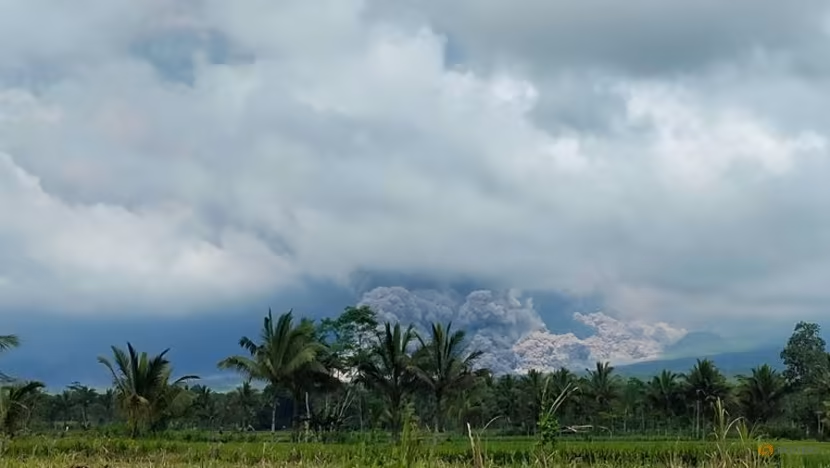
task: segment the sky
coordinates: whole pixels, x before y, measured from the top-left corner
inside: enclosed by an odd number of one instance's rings
[[[55,352],[49,343],[94,354],[130,339],[161,346],[157,328],[173,341],[228,332],[231,350],[240,332],[255,329],[267,308],[295,308],[313,316],[331,315],[365,295],[365,277],[401,278],[426,278],[445,285],[464,279],[489,289],[559,297],[558,304],[536,311],[549,330],[588,302],[623,322],[666,323],[679,329],[781,331],[799,320],[822,320],[830,304],[830,186],[823,183],[830,171],[828,103],[830,6],[819,0],[660,1],[560,0],[366,0],[274,1],[176,0],[0,0],[0,328],[32,343],[17,352],[20,361]]]

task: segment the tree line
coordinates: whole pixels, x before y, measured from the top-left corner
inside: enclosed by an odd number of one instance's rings
[[[354,431],[383,430],[396,437],[407,421],[415,421],[437,433],[466,430],[467,424],[509,434],[535,434],[541,430],[563,434],[634,434],[697,438],[707,435],[717,405],[721,401],[732,415],[742,416],[771,435],[792,438],[823,435],[830,411],[830,355],[816,323],[799,322],[780,355],[786,368],[780,373],[768,364],[759,365],[748,374],[728,379],[710,359],[700,359],[685,374],[664,370],[648,379],[620,376],[608,362],[599,362],[582,374],[564,368],[548,373],[532,370],[524,375],[497,375],[477,364],[483,350],[469,349],[464,330],[455,330],[451,324],[434,323],[424,332],[399,323],[379,323],[376,313],[367,307],[347,307],[339,317],[324,320],[296,319],[291,311],[274,318],[269,310],[257,337],[239,339],[240,353],[217,362],[217,368],[236,372],[244,379],[234,391],[216,392],[198,382],[198,375],[175,376],[166,350],[156,355],[140,352],[128,343],[126,348],[112,347],[111,354],[98,359],[112,378],[112,387],[102,392],[76,382],[57,395],[46,393],[42,383],[25,381],[0,373],[0,434],[12,435],[25,430],[96,430],[119,427],[134,437],[165,430],[190,429],[249,431],[292,429],[293,436],[332,440]],[[16,335],[0,336],[0,352],[21,345]],[[561,396],[555,418],[546,410]]]

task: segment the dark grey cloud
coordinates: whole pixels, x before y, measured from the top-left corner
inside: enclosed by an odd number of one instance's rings
[[[109,355],[111,346],[125,347],[128,341],[141,351],[157,353],[170,348],[170,356],[177,373],[201,375],[212,386],[236,385],[240,379],[237,375],[218,370],[215,363],[229,355],[239,353],[238,341],[241,336],[256,337],[269,307],[276,316],[293,309],[295,316],[317,319],[338,315],[346,306],[356,303],[359,297],[351,288],[326,282],[310,280],[300,287],[275,294],[257,301],[242,301],[230,307],[204,307],[197,311],[163,317],[123,304],[124,309],[109,314],[92,317],[67,316],[56,310],[4,310],[0,317],[0,331],[18,334],[23,346],[0,357],[3,370],[15,376],[45,382],[51,389],[59,389],[76,381],[95,386],[108,386],[110,377],[97,360],[98,356]]]
[[[32,307],[94,317],[132,309],[157,316],[197,314],[208,306],[232,307],[296,287],[310,278],[349,285],[357,271],[385,271],[449,281],[458,277],[477,278],[493,292],[514,287],[596,299],[617,318],[677,322],[688,328],[716,319],[821,317],[830,298],[821,280],[828,275],[828,188],[821,178],[828,170],[824,33],[825,5],[815,2],[669,3],[643,0],[622,4],[525,1],[517,3],[457,2],[386,3],[384,12],[357,0],[232,3],[216,0],[192,2],[86,0],[82,10],[45,0],[14,4],[0,19],[0,38],[17,35],[0,48],[0,312]],[[50,28],[20,27],[42,16]]]
[[[449,33],[469,60],[489,64],[518,62],[524,66],[549,70],[576,67],[615,69],[637,74],[696,73],[703,67],[741,59],[756,52],[790,52],[826,40],[827,4],[817,0],[803,0],[787,3],[772,0],[723,2],[712,0],[692,2],[645,0],[622,2],[594,0],[580,2],[536,0],[505,2],[494,0],[464,0],[455,2],[394,0],[370,2],[376,14],[398,18],[402,16],[425,18],[440,31]]]

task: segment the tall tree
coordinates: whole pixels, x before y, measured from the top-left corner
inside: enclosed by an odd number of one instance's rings
[[[69,397],[72,403],[80,409],[81,415],[81,423],[84,428],[89,428],[89,407],[95,402],[98,397],[97,392],[92,388],[82,385],[78,382],[75,382],[68,387],[69,392]]]
[[[246,380],[242,385],[236,388],[232,395],[232,402],[240,420],[240,426],[243,430],[247,430],[254,417],[258,401],[259,395],[256,389],[252,387],[250,380]]]
[[[403,409],[404,398],[411,389],[412,370],[411,357],[408,353],[409,345],[417,338],[411,325],[403,331],[400,324],[391,325],[388,321],[384,326],[384,331],[376,333],[376,343],[371,349],[369,354],[358,366],[360,381],[380,394],[386,401],[389,414],[389,418],[393,433],[397,436],[401,428],[401,413]]]
[[[444,404],[447,398],[451,393],[465,390],[473,385],[477,376],[473,370],[474,363],[483,353],[478,350],[468,352],[465,348],[465,332],[461,330],[453,332],[451,322],[446,327],[439,323],[434,323],[431,327],[431,334],[427,342],[420,335],[416,336],[422,346],[416,353],[416,364],[413,368],[414,373],[421,383],[427,387],[433,397],[434,409],[433,420],[435,432],[439,432],[443,429],[444,411]]]
[[[682,401],[681,389],[679,381],[680,375],[664,369],[661,373],[655,376],[648,382],[646,390],[646,399],[650,407],[655,409],[665,418],[670,419],[678,415]]]
[[[787,408],[791,418],[806,426],[817,430],[820,425],[816,420],[815,413],[823,409],[823,403],[830,393],[822,383],[830,372],[825,341],[821,336],[821,329],[818,324],[800,321],[796,324],[793,332],[780,356],[786,367],[782,375],[787,383],[788,397]]]
[[[619,401],[621,404],[623,412],[623,422],[625,431],[629,429],[628,423],[630,418],[640,415],[641,427],[644,431],[645,420],[646,402],[645,396],[647,393],[647,384],[637,377],[630,377],[625,383],[620,393]]]
[[[142,428],[157,429],[172,417],[179,415],[192,400],[192,396],[184,386],[188,381],[198,379],[196,375],[186,375],[171,382],[172,370],[171,362],[166,358],[169,348],[151,358],[145,351],[139,354],[131,344],[127,342],[127,350],[112,346],[113,360],[99,356],[98,361],[108,369],[112,376],[117,398],[121,409],[127,417],[132,437],[136,437]]]
[[[272,406],[272,416],[271,431],[276,432],[276,421],[280,390],[291,391],[295,399],[294,403],[295,409],[300,403],[296,398],[296,383],[307,373],[326,374],[327,370],[317,358],[325,349],[324,345],[318,340],[313,322],[304,320],[295,326],[292,311],[282,314],[275,322],[270,309],[268,314],[264,319],[258,343],[247,337],[240,338],[239,345],[248,352],[250,356],[231,356],[219,362],[218,367],[222,369],[234,369],[250,379],[266,382],[273,387],[275,396]]]
[[[595,406],[595,410],[602,412],[609,412],[611,408],[611,404],[620,396],[620,381],[613,373],[615,368],[608,362],[597,362],[594,369],[585,369],[588,373],[586,384],[585,393],[592,401]]]
[[[526,375],[521,378],[521,388],[525,398],[523,398],[526,404],[527,415],[525,419],[531,424],[538,421],[546,403],[546,394],[549,392],[548,387],[549,383],[548,376],[535,369],[530,369]],[[532,425],[533,430],[537,429],[536,425]]]
[[[800,321],[796,324],[794,331],[780,355],[786,367],[783,373],[784,378],[794,391],[816,383],[822,377],[828,373],[828,361],[825,340],[820,336],[821,330],[819,324]]]
[[[710,359],[698,359],[691,371],[683,376],[686,401],[692,403],[695,417],[695,433],[700,436],[704,421],[709,421],[715,413],[714,405],[718,400],[726,401],[731,390],[725,377]]]
[[[367,306],[355,307],[351,306],[344,309],[343,313],[335,319],[326,318],[321,321],[319,329],[322,341],[326,342],[332,354],[337,356],[343,367],[348,368],[356,368],[361,359],[359,355],[368,351],[370,344],[370,339],[374,337],[378,329],[379,325],[376,312]]]
[[[212,430],[219,416],[219,411],[217,399],[217,395],[208,387],[200,385],[196,385],[189,390],[194,394],[193,404],[190,408],[198,423],[203,427],[205,425]]]
[[[582,408],[584,401],[580,399],[584,390],[577,385],[579,380],[578,376],[567,368],[562,367],[550,374],[549,389],[551,394],[557,396],[567,392],[569,398],[563,400],[557,410],[557,415],[563,420],[575,418],[579,414],[583,413]]]
[[[339,377],[351,382],[357,375],[359,365],[366,358],[379,327],[376,311],[365,305],[360,307],[349,306],[335,319],[326,318],[320,321],[319,332],[320,340],[326,345],[327,350],[320,359],[325,366],[333,370]],[[354,400],[357,404],[357,414],[361,430],[363,429],[367,392],[359,380],[349,390],[349,404]]]
[[[751,376],[739,376],[738,400],[745,417],[750,421],[758,423],[765,423],[781,414],[781,405],[785,392],[786,384],[784,378],[768,365],[764,364],[751,370]]]
[[[498,416],[503,417],[507,425],[514,427],[520,426],[524,419],[521,413],[521,404],[524,395],[520,387],[518,379],[511,374],[501,375],[496,381],[493,390],[494,405],[495,407],[493,416]]]

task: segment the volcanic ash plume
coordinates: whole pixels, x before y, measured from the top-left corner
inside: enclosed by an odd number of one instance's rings
[[[367,305],[377,312],[381,320],[413,324],[423,332],[434,322],[446,323],[452,321],[454,328],[467,330],[470,347],[485,351],[479,364],[498,373],[525,372],[530,369],[550,370],[562,367],[581,367],[591,365],[592,361],[607,360],[617,364],[657,358],[665,347],[677,341],[686,334],[686,330],[674,328],[664,323],[623,322],[599,312],[590,314],[575,313],[573,319],[595,329],[595,334],[587,338],[580,338],[571,333],[559,334],[551,333],[534,307],[531,299],[522,299],[518,291],[512,290],[500,292],[485,290],[474,291],[465,297],[453,291],[425,290],[411,290],[401,287],[380,287],[366,292],[359,305]]]

